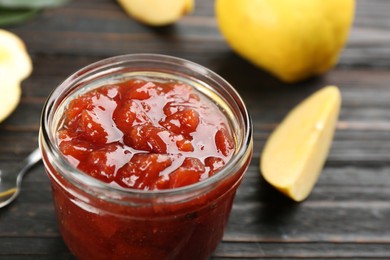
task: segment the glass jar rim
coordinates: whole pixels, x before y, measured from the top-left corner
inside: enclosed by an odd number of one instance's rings
[[[81,179],[87,181],[91,188],[112,192],[121,196],[135,196],[143,198],[153,197],[182,195],[190,192],[203,191],[222,180],[227,178],[240,169],[243,159],[247,159],[251,156],[252,144],[252,124],[250,116],[245,106],[244,102],[235,89],[229,83],[216,73],[201,65],[184,59],[166,55],[156,54],[127,54],[104,59],[83,67],[71,75],[52,91],[45,103],[41,117],[40,137],[39,141],[41,149],[47,151],[51,158],[50,162],[55,161],[58,167],[71,170],[71,173],[66,173],[59,171],[61,176],[65,177],[66,180],[77,186],[74,179],[76,175],[79,182]],[[184,66],[189,70],[205,75],[223,87],[231,97],[239,111],[244,129],[240,146],[236,148],[234,155],[218,173],[206,179],[191,185],[173,189],[159,190],[145,190],[131,189],[114,186],[103,182],[90,176],[71,165],[61,153],[58,147],[55,143],[55,136],[52,135],[50,115],[55,114],[52,110],[59,101],[58,98],[72,86],[76,85],[82,77],[88,78],[96,76],[105,71],[115,71],[115,67],[125,63],[130,61],[133,62],[151,62],[157,65],[161,63],[179,66]],[[104,76],[104,73],[100,75]]]

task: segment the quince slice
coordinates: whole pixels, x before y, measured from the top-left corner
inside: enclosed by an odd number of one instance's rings
[[[2,122],[16,107],[20,101],[21,91],[20,83],[31,74],[32,68],[32,63],[22,40],[14,34],[5,30],[0,29],[0,80],[1,78],[0,87],[0,122]]]
[[[1,78],[11,78],[20,81],[26,78],[31,74],[32,70],[32,63],[30,58],[26,50],[25,46],[23,42],[19,37],[12,33],[8,31],[0,29],[0,74]]]
[[[298,202],[303,200],[308,197],[316,182],[321,172],[332,142],[341,104],[341,96],[338,88],[334,86],[328,86],[318,91],[306,99],[291,111],[271,135],[266,144],[261,158],[260,165],[263,177],[268,182],[277,189],[292,199]]]
[[[194,0],[163,0],[165,1],[157,0],[117,0],[118,2],[127,13],[135,19],[143,23],[154,26],[158,26],[167,25],[173,23],[179,19],[184,15],[192,11],[194,7]]]

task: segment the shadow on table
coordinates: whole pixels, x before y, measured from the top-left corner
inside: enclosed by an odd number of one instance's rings
[[[249,94],[252,99],[254,93],[256,98],[259,98],[259,103],[263,100],[268,100],[270,96],[277,101],[276,93],[282,97],[286,95],[292,98],[296,98],[299,100],[311,93],[315,90],[323,86],[324,82],[322,77],[313,77],[304,81],[289,84],[281,81],[264,70],[252,64],[239,56],[232,51],[228,51],[226,52],[220,53],[220,55],[214,57],[214,61],[210,62],[211,69],[220,75],[235,87],[244,97]]]
[[[299,208],[300,204],[289,198],[277,190],[269,184],[261,177],[261,183],[262,187],[260,190],[259,195],[261,198],[264,205],[264,210],[262,210],[259,217],[261,222],[265,225],[274,226],[283,223],[288,222],[291,217],[293,219]]]

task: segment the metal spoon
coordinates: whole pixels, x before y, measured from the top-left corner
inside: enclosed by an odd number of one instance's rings
[[[22,167],[19,171],[15,172],[11,171],[10,172],[0,171],[0,208],[4,207],[9,204],[19,195],[21,188],[21,182],[23,177],[28,170],[39,161],[41,160],[41,154],[38,148],[26,157],[22,163]]]

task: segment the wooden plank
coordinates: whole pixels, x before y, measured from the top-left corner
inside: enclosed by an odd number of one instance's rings
[[[357,257],[361,258],[378,259],[385,259],[389,257],[389,251],[388,253],[389,244],[385,243],[374,243],[370,244],[354,243],[320,243],[316,242],[296,243],[250,243],[244,244],[240,243],[222,242],[219,246],[214,255],[217,257],[225,258],[248,259],[342,259],[352,259]]]
[[[32,237],[0,237],[0,258],[7,259],[31,259],[36,259],[74,259],[70,253],[66,246],[62,240],[58,235],[53,237],[42,237],[38,238]],[[11,258],[11,256],[15,256],[15,258]]]
[[[373,259],[385,259],[388,255],[387,249],[389,245],[378,243],[369,244],[353,243],[309,243],[291,243],[287,244],[271,243],[249,243],[244,245],[238,243],[222,242],[219,246],[212,259],[251,259],[255,258],[274,259],[280,259],[284,257],[295,259],[309,258],[312,259],[323,259],[342,258],[350,259],[358,257]],[[28,256],[33,257],[27,259],[51,259],[48,257],[54,257],[57,259],[74,259],[69,253],[60,238],[41,238],[37,239],[31,238],[11,238],[0,238],[0,256],[10,259],[24,259]],[[14,254],[10,249],[11,244],[17,250],[18,254]],[[303,248],[308,253],[304,255],[301,253]],[[13,255],[20,258],[7,258]],[[51,248],[56,248],[55,252]],[[340,249],[345,248],[345,250]]]

